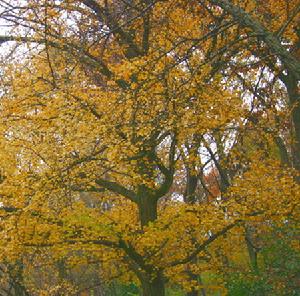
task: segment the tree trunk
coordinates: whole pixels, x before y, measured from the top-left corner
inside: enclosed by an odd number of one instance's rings
[[[157,199],[152,196],[148,191],[145,185],[141,185],[139,188],[138,193],[139,202],[138,203],[139,214],[140,222],[142,227],[147,225],[150,222],[154,222],[157,218]]]
[[[191,291],[186,293],[186,296],[199,296],[198,291],[199,290],[194,290],[194,289]]]
[[[194,282],[198,283],[198,275],[194,273],[190,270],[189,271],[189,266],[186,268],[188,268],[187,272],[189,279],[190,280]],[[198,289],[194,287],[193,286],[192,290],[186,293],[186,296],[199,296],[199,289]],[[192,263],[196,263],[197,262],[196,258],[192,260]]]
[[[246,229],[245,239],[248,251],[251,268],[253,272],[258,273],[259,271],[257,256],[257,251],[254,245],[253,246],[251,231],[252,231],[251,228],[246,226],[245,231]]]
[[[191,281],[192,280],[196,282],[202,286],[201,288],[193,288],[192,291],[186,293],[186,296],[206,296],[206,291],[203,285],[202,279],[200,274],[195,274],[189,271],[188,270],[188,274]],[[194,260],[191,262],[195,262]]]
[[[293,164],[295,168],[299,171],[300,171],[300,98],[297,79],[291,74],[289,73],[287,77],[286,76],[286,81],[285,85],[286,85],[289,97],[290,104],[292,108],[292,118],[294,127],[294,131],[292,149]]]
[[[165,286],[162,275],[160,274],[158,274],[154,279],[150,280],[146,279],[142,281],[142,296],[165,296]]]
[[[206,296],[206,291],[204,287],[203,288],[203,283],[201,275],[199,275],[198,278],[198,280],[202,287],[200,290],[201,294],[201,296]]]
[[[187,204],[195,204],[196,200],[196,198],[195,194],[197,186],[198,180],[198,176],[195,174],[193,174],[191,169],[187,167],[186,170],[187,170],[187,174],[186,187],[184,195],[184,202]],[[194,273],[189,269],[189,264],[187,267],[187,271],[186,271],[190,280],[195,282],[199,282],[198,279],[198,275]],[[199,296],[199,289],[195,288],[192,288],[192,291],[186,293],[186,296]],[[197,262],[197,258],[194,258],[191,262],[192,264],[196,264]]]
[[[186,293],[186,296],[201,296],[199,295],[203,296],[206,296],[206,290],[203,288],[199,289],[201,290],[193,290],[191,291]]]
[[[158,200],[151,195],[149,191],[145,185],[140,185],[138,191],[138,204],[140,223],[142,228],[157,219],[157,212]],[[142,296],[165,296],[165,284],[162,272],[157,272],[157,273],[145,275],[143,278],[140,278],[142,289]]]

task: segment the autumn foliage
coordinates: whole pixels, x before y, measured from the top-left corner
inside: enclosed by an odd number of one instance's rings
[[[261,258],[269,258],[271,244],[265,238],[274,233],[283,239],[292,259],[298,257],[299,247],[296,230],[299,225],[300,177],[300,106],[298,85],[300,77],[299,44],[299,2],[286,0],[244,1],[222,0],[162,0],[129,1],[109,0],[25,0],[0,1],[0,18],[4,28],[0,40],[3,53],[1,57],[0,144],[1,148],[0,221],[0,269],[6,276],[3,281],[3,291],[11,290],[16,295],[95,295],[101,293],[99,283],[105,286],[114,281],[138,287],[144,296],[164,296],[167,289],[177,287],[189,295],[208,295],[217,291],[224,294],[237,288],[228,283],[229,274],[237,281],[236,272],[245,272],[252,282],[262,273],[273,288],[267,290],[282,296],[297,290],[297,280],[290,278],[294,285],[286,285],[288,275],[276,282],[269,279],[268,274],[279,276],[272,268],[277,262],[270,260],[264,265]],[[86,277],[80,276],[84,269]],[[298,274],[293,268],[291,274]]]

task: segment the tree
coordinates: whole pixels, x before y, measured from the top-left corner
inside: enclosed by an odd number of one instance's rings
[[[212,267],[205,251],[216,241],[246,221],[284,219],[296,213],[300,190],[297,182],[299,166],[298,96],[296,88],[299,77],[298,61],[292,52],[298,43],[297,34],[293,30],[299,8],[296,4],[286,9],[286,14],[271,7],[272,1],[262,8],[254,1],[249,1],[243,7],[228,1],[93,1],[49,1],[35,1],[0,1],[2,8],[1,18],[12,28],[0,41],[22,44],[3,64],[3,81],[1,131],[3,174],[1,187],[2,211],[2,235],[9,239],[9,247],[5,244],[5,256],[12,257],[41,248],[61,256],[71,253],[82,260],[90,256],[101,262],[104,277],[117,277],[140,283],[144,295],[164,295],[164,285],[171,280],[198,294],[194,276],[188,276],[187,270],[196,275],[203,269]],[[100,203],[110,207],[87,207],[79,198],[90,192],[96,193]],[[205,176],[206,165],[211,165],[220,188],[212,188]],[[183,177],[183,191],[174,192],[174,183]],[[266,29],[267,21],[273,25],[278,35]],[[274,146],[279,150],[281,164],[273,154]],[[269,18],[270,13],[279,14],[275,24]],[[199,187],[203,191],[206,198],[196,198]],[[292,127],[285,125],[291,111]],[[246,140],[253,149],[242,149]]]

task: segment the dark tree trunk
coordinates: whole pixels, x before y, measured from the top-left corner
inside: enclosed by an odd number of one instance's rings
[[[201,290],[193,290],[191,291],[186,293],[186,296],[206,296],[206,290],[203,288],[199,289]]]
[[[193,290],[191,291],[186,293],[186,296],[199,296],[199,295],[197,290]]]
[[[138,196],[139,200],[138,205],[140,222],[142,227],[147,225],[150,222],[154,222],[157,218],[157,199],[152,196],[144,185],[139,186]]]
[[[142,296],[165,296],[165,284],[163,280],[163,278],[161,274],[158,274],[156,277],[150,280],[148,279],[143,280],[142,283]]]
[[[259,271],[257,256],[258,251],[255,247],[253,243],[252,236],[252,232],[251,228],[246,226],[246,230],[245,239],[249,256],[249,257],[251,268],[254,271],[252,272],[258,273]]]
[[[196,192],[198,181],[198,176],[192,173],[190,169],[186,168],[187,172],[186,189],[185,188],[184,198],[184,202],[188,204],[195,204],[197,200],[196,196]],[[199,275],[194,273],[190,270],[189,269],[189,265],[187,268],[187,272],[190,280],[200,283],[201,279]],[[200,294],[205,296],[205,290],[196,288],[193,288],[192,291],[186,293],[186,296],[199,296]],[[197,259],[196,258],[191,261],[192,265],[197,263]]]
[[[156,220],[157,218],[157,211],[158,201],[149,191],[145,185],[141,185],[138,190],[138,203],[139,215],[141,227],[143,227]],[[150,274],[145,274],[144,278],[140,278],[142,289],[142,296],[165,296],[165,284],[162,272],[154,272]]]
[[[292,108],[292,118],[294,131],[293,132],[293,140],[292,149],[293,165],[299,172],[300,170],[300,98],[297,79],[291,74],[288,74],[286,78],[286,82],[285,84],[287,88],[290,104]]]
[[[203,288],[203,283],[201,277],[201,275],[194,275],[194,278],[193,279],[197,281],[202,287],[199,289],[194,289],[191,291],[186,293],[186,296],[206,296],[206,291],[204,287]]]

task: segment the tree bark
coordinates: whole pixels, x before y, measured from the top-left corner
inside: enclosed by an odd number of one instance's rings
[[[203,286],[203,282],[201,278],[201,275],[194,275],[194,278],[193,279],[197,281],[202,287],[199,289],[192,289],[192,291],[186,293],[186,296],[206,296],[206,290]]]
[[[144,279],[142,282],[142,295],[145,296],[165,296],[165,284],[162,276],[159,272],[159,274],[157,274],[155,278],[151,279]]]
[[[289,72],[285,79],[285,84],[288,92],[289,100],[290,104],[292,108],[292,116],[294,132],[293,139],[294,137],[294,142],[292,145],[292,151],[293,165],[299,172],[300,170],[300,97],[299,93],[298,82],[295,76],[290,73]]]
[[[140,185],[138,191],[138,205],[140,222],[142,227],[148,225],[150,221],[151,222],[155,221],[157,218],[157,208],[158,200],[149,193],[149,191],[145,185]]]
[[[245,231],[246,229],[245,238],[245,239],[249,256],[250,263],[252,271],[256,273],[260,272],[259,271],[257,256],[257,250],[253,244],[252,239],[251,230],[252,232],[251,228],[246,226]]]
[[[138,206],[140,222],[142,228],[147,225],[151,222],[153,222],[157,219],[157,215],[158,199],[153,196],[145,185],[140,185],[138,189]],[[165,284],[162,272],[157,272],[153,271],[151,274],[151,272],[146,274],[140,279],[142,288],[142,296],[165,296]]]
[[[186,178],[186,187],[184,195],[184,202],[187,204],[195,204],[196,202],[196,197],[195,195],[197,187],[198,181],[198,177],[195,173],[195,171],[193,174],[194,168],[190,169],[187,165],[186,170],[187,171]],[[190,280],[196,282],[198,282],[198,274],[196,274],[190,270],[189,265],[188,265],[186,271]],[[186,293],[186,296],[198,296],[199,294],[199,289],[193,287],[192,290]],[[192,265],[197,263],[197,258],[193,258],[191,261]]]
[[[199,295],[197,290],[192,289],[194,290],[191,291],[186,293],[186,296],[198,296]]]

